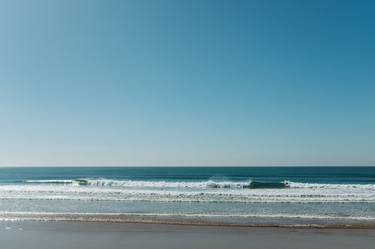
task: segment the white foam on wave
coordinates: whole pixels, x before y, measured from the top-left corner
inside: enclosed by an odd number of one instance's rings
[[[123,180],[101,179],[84,179],[87,183],[87,185],[92,186],[116,187],[139,188],[184,188],[204,189],[209,188],[227,188],[240,189],[250,185],[251,180],[242,182],[234,181],[215,181],[211,180],[205,181],[153,181],[131,180]]]
[[[246,181],[216,181],[212,180],[202,181],[162,181],[154,180],[156,181],[134,180],[121,180],[101,178],[99,179],[81,178],[83,179],[71,179],[63,180],[59,179],[53,180],[29,180],[25,183],[41,184],[74,185],[86,186],[107,187],[130,188],[181,188],[204,189],[218,188],[221,189],[246,189],[250,187],[252,181],[250,179]],[[283,181],[289,188],[308,189],[340,189],[345,190],[352,189],[375,190],[375,184],[343,184],[321,183],[307,183],[288,181]]]
[[[262,202],[266,203],[273,202],[297,203],[336,202],[344,203],[353,202],[375,203],[375,184],[328,184],[308,183],[288,182],[289,188],[271,189],[249,189],[244,186],[248,186],[250,181],[215,181],[211,180],[205,181],[153,181],[131,180],[96,179],[88,179],[64,180],[58,179],[56,180],[31,180],[24,183],[10,184],[0,185],[0,199],[25,200],[71,200],[94,201],[139,201],[162,202],[245,202],[243,203]]]
[[[296,188],[274,189],[235,189],[231,188],[227,189],[219,188],[200,189],[184,188],[169,188],[165,189],[161,188],[119,188],[105,187],[93,185],[86,186],[74,185],[49,185],[44,184],[16,185],[0,185],[0,199],[45,200],[81,200],[85,201],[89,200],[104,201],[142,201],[165,202],[245,202],[249,203],[254,202],[298,202],[302,203],[317,202],[366,202],[371,203],[375,202],[375,191],[371,189],[361,188]]]
[[[60,180],[27,180],[26,183],[41,184],[54,184],[77,185],[99,186],[102,187],[113,187],[136,188],[197,188],[201,189],[210,188],[230,188],[239,189],[244,188],[249,186],[251,182],[250,180],[246,181],[216,181],[212,180],[202,181],[154,181],[132,180],[124,180],[108,179],[102,178],[98,179],[82,178],[83,179]]]
[[[304,183],[288,181],[289,186],[292,188],[296,188],[315,189],[354,189],[375,190],[375,184],[339,184],[325,183],[327,184],[321,183]]]
[[[87,185],[92,186],[116,187],[135,188],[191,188],[203,188],[206,186],[206,182],[190,182],[168,181],[152,181],[130,180],[123,180],[101,179],[84,179],[87,181]]]

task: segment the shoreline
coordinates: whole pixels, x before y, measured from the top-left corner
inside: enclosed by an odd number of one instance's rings
[[[253,223],[236,223],[228,221],[224,222],[220,222],[211,220],[199,220],[192,216],[188,219],[178,219],[177,216],[160,216],[153,214],[108,214],[86,213],[37,213],[9,212],[0,214],[0,222],[61,222],[84,223],[132,224],[178,225],[183,226],[212,227],[245,228],[282,228],[309,229],[364,229],[375,230],[375,222],[363,222],[342,223],[344,222],[336,223],[332,222],[328,223],[323,219],[322,220],[306,219],[299,219],[297,223],[295,219],[289,220],[285,218],[276,222],[272,222],[272,219],[267,220],[263,219],[254,220]]]
[[[144,249],[150,248],[155,249],[176,248],[189,249],[193,248],[238,249],[242,248],[263,249],[295,248],[316,249],[320,248],[341,249],[350,249],[354,248],[367,249],[372,249],[375,242],[375,229],[307,229],[264,227],[226,227],[164,224],[89,222],[67,222],[61,221],[51,222],[29,221],[0,221],[0,239],[4,248],[11,249],[21,248],[38,249],[54,248],[58,249],[69,248],[92,249],[100,248],[115,249],[119,248]]]

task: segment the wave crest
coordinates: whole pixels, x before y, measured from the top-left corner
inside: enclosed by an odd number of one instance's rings
[[[344,190],[348,189],[352,189],[375,190],[375,184],[342,184],[320,183],[307,183],[288,181],[272,181],[274,182],[264,181],[266,182],[249,180],[247,181],[220,181],[216,180],[198,181],[157,181],[135,180],[122,180],[101,178],[99,179],[81,178],[83,179],[65,179],[43,180],[29,180],[24,183],[33,184],[65,185],[84,186],[107,187],[130,188],[158,188],[162,189],[169,188],[180,188],[203,189],[252,189],[271,188],[280,189],[284,188],[301,189],[340,189]]]
[[[289,183],[285,181],[271,182],[249,181],[216,181],[212,180],[202,181],[154,181],[132,180],[123,180],[107,179],[104,178],[100,179],[84,179],[62,180],[29,180],[25,183],[40,184],[52,184],[75,185],[93,186],[100,187],[113,187],[136,188],[182,188],[205,189],[244,189],[267,188],[282,188],[289,187]]]

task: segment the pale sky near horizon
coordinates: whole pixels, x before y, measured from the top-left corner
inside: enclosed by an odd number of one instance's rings
[[[196,0],[188,1],[167,0],[101,1],[90,0],[36,1],[0,1],[0,166],[75,166],[200,165],[375,165],[375,1],[299,1],[295,0],[243,1]]]

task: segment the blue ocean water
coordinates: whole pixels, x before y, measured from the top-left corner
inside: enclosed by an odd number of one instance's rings
[[[64,220],[75,219],[79,220],[140,221],[161,221],[256,225],[273,224],[287,225],[314,224],[375,224],[375,167],[88,167],[52,168],[41,167],[37,168],[0,168],[0,219],[21,219]]]

